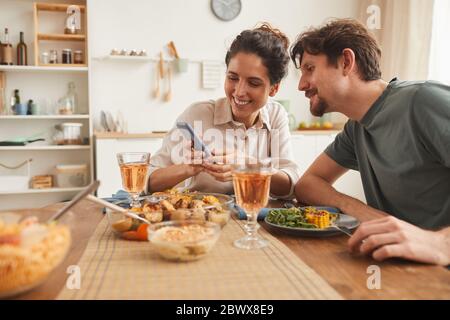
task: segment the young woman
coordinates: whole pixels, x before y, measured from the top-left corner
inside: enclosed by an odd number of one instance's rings
[[[270,98],[276,95],[281,81],[287,73],[289,58],[288,50],[289,41],[285,35],[267,24],[264,24],[256,29],[242,31],[234,40],[225,58],[227,68],[224,89],[226,97],[215,101],[200,102],[192,105],[181,114],[176,121],[186,121],[199,132],[203,140],[213,152],[213,157],[203,161],[188,161],[180,155],[181,146],[175,128],[165,137],[162,148],[152,156],[149,181],[149,192],[162,191],[184,182],[184,186],[192,190],[207,192],[232,193],[233,189],[230,160],[236,155],[255,158],[272,157],[276,173],[271,178],[271,196],[290,198],[293,194],[293,188],[299,177],[299,170],[292,158],[287,114],[281,105]],[[189,149],[189,159],[198,160],[196,153],[191,154]]]

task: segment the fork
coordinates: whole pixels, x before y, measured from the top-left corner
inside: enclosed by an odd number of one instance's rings
[[[86,199],[91,201],[102,205],[116,211],[120,212],[125,215],[132,218],[139,220],[147,224],[152,224],[145,218],[143,218],[136,214],[131,211],[125,209],[114,204],[113,204],[89,194],[89,195],[86,196]]]
[[[333,223],[329,226],[336,229],[349,236],[350,238],[352,235],[352,234],[351,230],[344,226],[339,226],[334,223]]]

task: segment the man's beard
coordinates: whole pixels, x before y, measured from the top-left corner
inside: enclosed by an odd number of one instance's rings
[[[319,117],[323,116],[323,115],[328,108],[329,110],[329,105],[323,99],[319,98],[317,89],[311,89],[305,92],[305,96],[310,99],[310,111],[312,115]],[[313,109],[313,100],[317,100],[317,105]]]
[[[328,108],[328,104],[323,100],[322,99],[318,99],[318,103],[316,107],[314,108],[310,107],[310,110],[311,114],[317,117],[322,117],[325,112]]]

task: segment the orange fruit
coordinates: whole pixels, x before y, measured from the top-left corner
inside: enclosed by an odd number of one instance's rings
[[[137,232],[138,239],[142,241],[147,241],[148,239],[148,224],[142,223],[144,224],[139,225],[139,226],[136,232]]]

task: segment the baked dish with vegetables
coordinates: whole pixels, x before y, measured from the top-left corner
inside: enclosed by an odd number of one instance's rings
[[[207,221],[217,223],[222,227],[226,225],[230,218],[230,208],[234,200],[229,195],[206,193],[190,193],[186,192],[182,193],[170,191],[154,193],[153,198],[158,196],[158,201],[152,201],[144,200],[141,208],[135,209],[130,209],[134,213],[147,220],[152,224],[164,221],[188,221],[192,220],[199,221]],[[147,241],[148,236],[147,229],[148,225],[137,219],[127,217],[120,213],[107,210],[110,223],[113,230],[124,239],[130,240]]]

